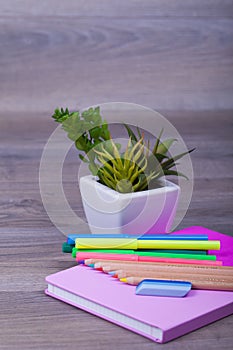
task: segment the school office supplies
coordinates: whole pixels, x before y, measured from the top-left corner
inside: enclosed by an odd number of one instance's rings
[[[48,285],[47,294],[53,297],[98,316],[123,327],[140,334],[157,342],[166,342],[185,334],[233,313],[233,292],[199,290],[191,290],[186,298],[159,297],[151,296],[143,297],[135,294],[135,287],[122,283],[108,275],[94,270],[86,266],[79,265],[74,267],[51,275],[46,278]]]
[[[137,251],[125,249],[126,250],[114,249],[84,249],[86,250],[81,249],[81,250],[74,247],[72,249],[72,257],[76,258],[76,253],[79,252],[94,252],[105,253],[126,254],[148,255],[162,256],[171,257],[175,257],[205,260],[216,260],[216,255],[208,255],[207,256],[206,251],[202,251],[198,250],[199,251],[191,250],[193,251],[183,250],[149,250],[137,250]],[[64,252],[70,250],[69,246],[69,244],[67,249],[63,243],[64,247]]]
[[[220,241],[213,241],[183,240],[141,240],[132,238],[115,238],[117,239],[109,238],[77,238],[75,242],[76,242],[75,247],[79,249],[130,249],[134,250],[143,249],[189,249],[196,250],[194,249],[207,250],[220,250]]]
[[[70,244],[75,244],[75,240],[78,238],[105,238],[103,239],[110,238],[124,238],[145,239],[157,239],[161,240],[165,239],[165,240],[169,239],[184,240],[208,240],[208,235],[204,234],[188,234],[190,235],[184,234],[178,234],[171,233],[173,234],[145,234],[141,235],[121,234],[72,234],[68,235],[67,239],[67,243]]]
[[[81,252],[89,253],[118,254],[135,254],[141,256],[151,256],[160,257],[175,258],[188,259],[207,260],[211,260],[216,261],[216,255],[212,255],[194,254],[188,254],[164,252],[143,251],[126,250],[100,250],[102,249],[96,250],[80,250],[76,248],[72,248],[72,257],[74,257],[75,258],[77,253],[83,253]]]
[[[137,286],[135,290],[135,294],[137,295],[152,296],[173,297],[182,297],[186,296],[191,289],[192,285],[190,282],[182,281],[160,280],[155,280],[145,279],[140,282]]]
[[[65,241],[62,245],[62,252],[65,253],[72,253],[72,249],[74,248],[74,245],[71,245],[66,242]]]
[[[147,265],[147,266],[135,263],[130,266],[125,265],[121,270],[116,270],[113,276],[117,276],[122,282],[124,282],[136,285],[144,279],[146,278],[166,280],[177,281],[188,281],[192,283],[194,288],[201,289],[222,290],[226,290],[233,291],[233,267],[219,269],[204,268],[200,270],[198,266],[193,268],[187,268],[183,266],[176,265],[178,266]],[[103,264],[101,263],[96,263],[93,267],[101,271],[104,271]],[[118,267],[116,264],[114,268]]]
[[[192,286],[192,288],[197,289],[208,290],[231,291],[233,291],[233,281],[223,277],[222,278],[216,277],[215,278],[202,275],[198,276],[200,277],[194,276],[183,275],[177,274],[179,275],[169,274],[161,274],[154,272],[156,273],[145,273],[144,275],[140,276],[129,276],[131,277],[120,278],[120,281],[129,284],[133,285],[137,285],[143,280],[148,278],[157,280],[158,278],[161,279],[169,279],[173,281],[178,281],[182,279],[191,282]]]
[[[205,250],[198,250],[182,249],[147,249],[148,252],[152,251],[153,252],[158,252],[179,254],[198,254],[205,255],[209,252]],[[145,250],[140,250],[140,249],[136,251],[138,252],[142,251],[146,251]]]
[[[207,234],[210,241],[211,240],[218,240],[220,241],[221,249],[216,251],[210,250],[209,249],[208,254],[216,254],[217,260],[221,260],[223,261],[223,265],[229,266],[233,266],[233,238],[229,235],[222,234],[220,233],[201,226],[192,226],[179,231],[176,231],[180,234],[186,234],[184,233],[191,234],[189,233],[196,234],[200,233]]]
[[[85,260],[84,263],[89,266],[93,266],[95,268],[101,268],[105,272],[114,271],[119,270],[124,272],[129,275],[141,274],[145,272],[148,273],[163,273],[180,275],[195,276],[199,277],[203,275],[209,277],[213,278],[217,277],[221,279],[222,278],[226,278],[233,282],[233,266],[218,266],[198,265],[178,264],[156,263],[127,262],[119,261],[99,261],[95,262],[95,260]]]
[[[213,266],[218,265],[222,265],[222,261],[206,260],[189,259],[175,258],[164,257],[154,256],[148,256],[133,254],[124,254],[104,253],[80,251],[76,253],[76,259],[77,261],[91,258],[94,259],[111,260],[128,261],[149,262],[161,262],[186,264],[190,264],[211,265]]]

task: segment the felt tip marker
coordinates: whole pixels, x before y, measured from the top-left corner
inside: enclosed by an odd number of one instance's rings
[[[81,249],[73,248],[72,253],[72,257],[75,258],[77,253],[82,252],[89,253],[120,254],[134,254],[144,256],[153,256],[157,257],[174,258],[194,259],[201,260],[216,260],[216,255],[208,255],[198,254],[182,253],[162,252],[155,252],[146,250],[142,251],[137,251],[125,249],[126,250],[113,250],[115,249],[110,250],[106,249],[107,250],[101,249],[90,249],[85,250]]]
[[[105,238],[90,239],[84,238],[76,239],[76,243],[75,247],[78,249],[129,249],[133,250],[144,249],[181,249],[204,250],[220,250],[220,241],[212,240],[207,241],[189,240],[144,240],[124,238],[113,239],[109,238],[103,239]]]
[[[169,234],[117,234],[69,234],[67,239],[67,243],[71,245],[75,245],[75,240],[81,238],[93,239],[100,238],[105,238],[103,239],[109,238],[113,239],[118,238],[132,238],[141,240],[146,239],[150,239],[169,240],[173,239],[178,240],[208,240],[208,235],[204,234],[179,234],[171,233]]]

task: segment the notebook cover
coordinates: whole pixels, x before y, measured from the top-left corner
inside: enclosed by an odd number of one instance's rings
[[[174,232],[174,234],[207,234],[209,240],[220,240],[220,242],[221,246],[219,251],[215,250],[211,251],[211,250],[207,253],[211,254],[216,255],[217,259],[217,260],[221,260],[225,266],[233,266],[233,237],[214,231],[210,230],[210,229],[199,226],[191,226],[193,227],[185,228],[185,229]]]
[[[47,277],[46,281],[50,284],[103,306],[118,313],[140,321],[147,325],[162,329],[162,336],[161,340],[155,338],[153,330],[150,334],[146,334],[142,326],[139,330],[132,325],[126,325],[119,320],[114,320],[98,311],[90,310],[88,306],[77,306],[82,309],[142,335],[155,341],[162,342],[166,342],[185,334],[233,313],[233,292],[198,290],[191,290],[185,298],[139,296],[135,295],[135,286],[124,284],[108,275],[84,266],[75,266],[75,267],[56,273]],[[201,227],[191,227],[185,230],[179,231],[179,233],[207,233],[210,239],[220,239],[222,246],[221,251],[218,252],[218,259],[222,260],[224,265],[233,265],[232,251],[233,243],[233,238]],[[46,290],[47,294],[77,307],[74,302],[67,300]]]
[[[145,334],[142,327],[138,331],[132,326],[126,325],[119,320],[114,320],[100,312],[90,310],[88,306],[77,306],[84,310],[136,332],[155,341],[166,342],[225,316],[230,315],[233,311],[233,292],[195,290],[191,290],[187,297],[183,298],[139,296],[135,295],[135,286],[124,284],[108,275],[85,266],[76,266],[49,276],[45,279],[48,283],[79,296],[122,314],[162,330],[162,340],[154,338],[153,331],[149,334]],[[47,291],[47,294],[77,307],[73,301],[69,301],[62,297],[57,296]]]

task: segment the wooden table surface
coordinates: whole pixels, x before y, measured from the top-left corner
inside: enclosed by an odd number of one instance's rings
[[[233,49],[232,34],[233,30],[232,1],[116,1],[39,1],[0,1],[0,202],[0,267],[1,271],[0,288],[0,349],[83,349],[87,350],[144,349],[232,349],[233,337],[233,316],[225,318],[164,345],[154,343],[147,339],[66,304],[45,296],[45,276],[75,265],[70,255],[61,253],[61,245],[66,238],[51,222],[43,206],[39,188],[39,166],[42,153],[46,142],[56,126],[50,117],[56,106],[83,107],[108,101],[121,101],[138,103],[159,111],[177,128],[189,148],[197,147],[192,156],[194,172],[194,191],[190,207],[178,229],[197,224],[233,236],[232,219],[232,186],[233,168],[232,164],[233,98]],[[76,175],[79,164],[74,153],[70,152],[65,163],[63,183],[67,198],[78,215],[84,219]]]

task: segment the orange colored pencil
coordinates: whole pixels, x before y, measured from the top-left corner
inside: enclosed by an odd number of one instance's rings
[[[231,276],[224,275],[204,274],[197,274],[192,272],[188,273],[189,272],[175,271],[159,271],[152,270],[148,271],[142,270],[139,269],[138,271],[132,270],[125,270],[121,269],[123,270],[117,270],[115,274],[116,276],[117,274],[118,279],[123,278],[131,277],[132,276],[137,277],[144,276],[147,278],[158,278],[173,279],[179,280],[190,281],[190,279],[192,279],[196,281],[203,281],[203,280],[207,281],[227,283],[233,283],[233,277]]]
[[[189,268],[195,267],[202,268],[210,268],[228,270],[230,271],[233,267],[231,266],[225,266],[219,265],[211,266],[213,265],[187,264],[182,264],[163,262],[144,262],[132,261],[128,261],[120,260],[122,261],[114,260],[92,259],[92,258],[90,259],[85,259],[84,262],[86,265],[90,264],[94,264],[100,262],[107,265],[127,265],[146,266],[176,266],[181,267],[181,266]]]
[[[208,280],[203,278],[198,280],[193,277],[188,280],[188,281],[192,283],[192,288],[197,289],[218,290],[233,291],[233,281],[230,282],[226,281],[220,281],[212,279]],[[131,277],[121,278],[120,281],[123,282],[133,285],[137,285],[142,281],[145,279],[149,279],[148,278],[147,276],[129,276]],[[180,278],[178,279],[176,277],[166,278],[168,277],[163,278],[161,277],[157,278],[156,276],[151,276],[150,279],[172,280],[180,280]]]

